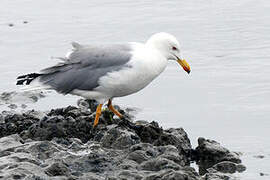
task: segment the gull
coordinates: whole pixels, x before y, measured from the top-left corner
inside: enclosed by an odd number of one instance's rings
[[[89,99],[94,99],[100,104],[97,106],[94,124],[94,128],[98,124],[103,104],[108,102],[108,108],[116,115],[120,118],[124,117],[112,105],[113,98],[126,96],[137,92],[144,88],[165,70],[169,60],[178,62],[187,73],[190,73],[190,66],[182,56],[179,43],[173,35],[163,32],[152,35],[145,43],[132,42],[119,44],[82,45],[75,42],[71,43],[73,47],[72,51],[67,53],[66,57],[60,58],[61,62],[51,67],[46,68],[37,73],[31,73],[17,77],[17,85],[31,85],[29,89],[33,90],[40,89],[52,89],[64,95],[68,94],[77,95]]]

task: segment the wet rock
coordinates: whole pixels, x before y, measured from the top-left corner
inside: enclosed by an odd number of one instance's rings
[[[160,137],[160,138],[153,144],[157,146],[172,145],[176,147],[181,155],[181,159],[184,160],[186,165],[189,165],[189,161],[190,161],[189,157],[190,157],[191,146],[190,141],[186,133],[183,128],[179,128],[175,129],[171,128],[169,129],[164,131],[164,132]],[[189,158],[186,158],[187,157]]]
[[[79,180],[115,180],[117,179],[112,179],[108,177],[109,178],[106,177],[105,179],[105,177],[101,175],[97,175],[94,173],[85,173],[84,175],[79,178]]]
[[[32,124],[28,129],[24,131],[23,135],[22,135],[24,139],[30,138],[36,140],[51,140],[55,137],[62,138],[66,137],[71,138],[78,138],[85,142],[89,140],[92,135],[91,133],[92,129],[92,125],[89,121],[93,121],[93,117],[88,117],[89,113],[81,110],[75,107],[70,106],[66,108],[61,108],[52,110],[37,123]]]
[[[227,161],[232,162],[237,164],[241,163],[241,161],[237,153],[231,152],[227,149],[221,146],[218,142],[211,140],[207,140],[203,138],[199,138],[198,141],[198,146],[195,150],[197,158],[196,156],[196,159],[197,163],[199,166],[199,170],[200,174],[204,174],[206,173],[208,168],[210,168],[214,165],[218,163],[223,161]]]
[[[25,152],[29,152],[43,162],[47,161],[46,160],[54,157],[54,155],[61,152],[61,145],[60,147],[53,143],[49,141],[33,141],[36,143],[26,143],[29,145],[25,148]]]
[[[7,106],[11,109],[16,109],[18,106],[15,104],[11,104]]]
[[[138,164],[136,161],[128,159],[125,159],[119,166],[120,169],[127,170],[133,170],[137,168]]]
[[[131,146],[140,142],[140,139],[135,132],[130,131],[117,127],[113,127],[109,129],[108,129],[105,133],[101,140],[101,142],[104,147],[111,148],[122,149],[127,148]]]
[[[261,172],[260,174],[259,172],[260,176],[269,176],[270,174],[264,173]]]
[[[158,148],[157,148],[159,152],[160,156],[160,157],[165,158],[174,162],[180,165],[181,166],[186,166],[187,164],[186,159],[187,161],[186,157],[183,156],[175,146],[171,145],[166,145],[168,146],[158,146]]]
[[[156,122],[153,122],[149,123],[145,125],[138,125],[136,131],[136,132],[139,136],[140,137],[141,137],[142,142],[148,143],[152,143],[158,139],[163,130],[160,128],[159,127],[157,123]]]
[[[7,112],[2,113],[2,117],[1,115],[3,121],[1,122],[0,123],[0,137],[2,137],[13,134],[20,133],[25,130],[26,130],[33,124],[39,121],[39,119],[32,116],[33,115],[25,114],[18,114],[6,111]]]
[[[135,151],[130,153],[127,158],[131,160],[135,161],[135,162],[140,164],[141,163],[148,160],[149,158],[150,160],[149,154],[148,156],[147,152],[141,150],[137,150]]]
[[[148,143],[139,143],[141,144],[137,144],[130,147],[130,152],[126,158],[134,161],[139,164],[140,164],[144,162],[143,166],[151,166],[151,163],[154,164],[161,159],[166,159],[166,161],[172,162],[182,167],[186,165],[186,159],[182,157],[178,150],[175,146],[171,145],[163,146],[154,146]]]
[[[135,170],[125,170],[121,171],[121,172],[117,174],[117,178],[115,179],[122,179],[135,180],[139,180],[143,179],[144,175]]]
[[[223,161],[221,162],[216,164],[212,167],[210,168],[212,169],[211,172],[216,171],[224,173],[232,173],[230,174],[237,172],[242,172],[246,170],[246,167],[245,166],[241,164],[237,164],[229,161]],[[206,170],[209,171],[209,169]]]
[[[4,117],[1,113],[0,115],[0,123],[3,124],[4,122]]]
[[[2,153],[6,151],[14,151],[14,148],[20,146],[24,144],[22,143],[24,143],[22,139],[18,134],[13,134],[15,135],[9,135],[11,136],[4,137],[0,139],[0,152]]]
[[[173,129],[173,128],[166,130],[161,129],[156,122],[151,122],[151,123],[144,125],[138,125],[136,129],[135,130],[138,135],[141,139],[142,142],[150,143],[155,145],[158,146],[172,145],[176,147],[182,156],[181,159],[185,160],[185,164],[188,165],[190,160],[190,156],[191,146],[190,141],[185,131],[181,128]]]
[[[229,174],[222,173],[218,172],[214,173],[206,173],[202,178],[202,180],[239,180],[239,178],[237,178]]]
[[[177,171],[173,170],[163,170],[156,173],[151,173],[144,178],[144,180],[157,180],[155,179],[162,180],[199,180],[199,178],[197,173],[193,168],[187,167],[189,168],[184,168],[180,170]]]
[[[94,101],[84,101],[80,103],[80,107],[69,106],[64,108],[53,109],[46,113],[35,111],[36,110],[27,111],[21,114],[10,111],[6,111],[0,114],[0,177],[3,179],[55,179],[79,179],[83,180],[94,179],[109,179],[113,180],[120,179],[162,179],[171,180],[175,179],[196,180],[200,177],[193,168],[189,167],[191,156],[191,152],[195,152],[199,160],[205,163],[209,161],[213,162],[207,176],[222,172],[240,171],[241,165],[233,161],[228,161],[233,159],[228,150],[222,147],[218,143],[208,140],[200,140],[199,146],[196,150],[192,150],[190,142],[186,133],[183,128],[173,128],[164,130],[155,122],[134,123],[128,119],[129,115],[119,107],[115,107],[124,114],[125,118],[120,119],[107,110],[103,111],[98,126],[93,129],[93,123],[95,115],[95,110],[97,103]]]
[[[27,111],[22,114],[27,117],[29,119],[36,119],[34,120],[38,121],[44,117],[45,117],[45,113],[40,111],[30,110]]]
[[[256,155],[252,157],[260,159],[262,159],[266,157],[263,155]]]
[[[246,169],[247,169],[245,165],[241,164],[237,164],[236,167],[236,171],[240,173],[246,171]]]
[[[21,108],[23,109],[27,108],[27,105],[25,104],[21,104]]]
[[[54,163],[49,167],[45,169],[45,173],[50,176],[70,176],[70,171],[67,166],[68,165],[66,165],[62,162],[58,162]]]
[[[10,136],[4,137],[0,139],[0,167],[2,167],[0,173],[3,179],[22,179],[30,175],[36,174],[45,175],[41,167],[40,168],[41,163],[39,159],[34,156],[25,149],[25,148],[29,145],[24,143],[22,139],[18,136],[20,135],[15,134]]]
[[[45,94],[41,91],[22,91],[20,92],[12,91],[10,92],[4,92],[0,94],[0,104],[5,104],[9,105],[14,104],[17,106],[17,104],[34,103],[38,101],[40,99],[45,97]],[[9,26],[14,26],[14,24],[10,24]]]
[[[177,164],[172,161],[165,158],[157,157],[159,158],[155,158],[142,163],[140,166],[140,169],[148,171],[159,171],[163,169],[169,169],[178,170],[182,167],[181,166]]]

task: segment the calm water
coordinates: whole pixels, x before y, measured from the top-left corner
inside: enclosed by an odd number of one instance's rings
[[[1,92],[19,90],[14,84],[17,75],[39,70],[44,67],[55,64],[55,61],[50,59],[51,56],[63,56],[70,48],[70,41],[77,41],[85,44],[107,42],[145,41],[152,33],[163,31],[174,34],[181,42],[185,57],[190,64],[193,72],[188,76],[176,63],[171,62],[165,72],[150,85],[142,91],[131,96],[117,99],[113,102],[124,106],[140,108],[137,119],[155,120],[161,123],[163,127],[176,127],[183,126],[187,131],[195,147],[197,138],[201,136],[217,140],[230,149],[243,152],[243,162],[248,168],[246,172],[238,175],[244,179],[269,179],[270,176],[259,177],[260,172],[270,174],[270,142],[268,138],[270,134],[270,20],[270,3],[266,0],[225,0],[215,1],[195,0],[147,1],[115,1],[103,0],[95,3],[84,0],[77,1],[65,0],[49,0],[45,1],[25,0],[1,0],[0,13],[0,72]],[[73,96],[64,96],[53,93],[48,97],[28,107],[42,110],[74,104],[78,98]],[[265,155],[263,159],[253,158],[257,155]],[[14,27],[9,27],[8,23],[13,23]],[[2,110],[6,106],[0,106]],[[27,25],[22,23],[28,21]]]

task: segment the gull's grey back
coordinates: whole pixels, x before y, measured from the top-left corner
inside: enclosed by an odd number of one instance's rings
[[[70,93],[73,89],[86,90],[92,90],[100,85],[98,83],[99,78],[105,75],[106,73],[119,70],[120,69],[127,66],[127,62],[131,59],[131,46],[128,44],[101,45],[97,46],[82,46],[77,43],[73,43],[74,51],[66,58],[62,58],[63,62],[60,63],[52,67],[47,68],[41,71],[40,82],[51,87],[57,91],[64,94]]]

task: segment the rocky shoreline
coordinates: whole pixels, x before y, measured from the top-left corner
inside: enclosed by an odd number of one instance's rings
[[[155,122],[133,122],[129,121],[130,115],[125,111],[116,106],[116,107],[126,118],[121,119],[116,118],[110,111],[104,110],[100,119],[99,125],[95,128],[93,128],[94,111],[97,105],[95,101],[80,101],[80,107],[69,106],[65,108],[53,109],[49,112],[41,112],[33,110],[21,114],[10,111],[5,111],[0,114],[0,179],[17,179],[38,180],[57,179],[114,180],[120,179],[149,180],[198,180],[235,179],[232,173],[245,171],[245,166],[241,164],[239,154],[232,152],[221,146],[218,142],[201,138],[198,139],[198,147],[193,149],[187,134],[183,128],[171,128],[165,130]],[[189,165],[193,162],[197,162],[199,168],[199,172]]]

